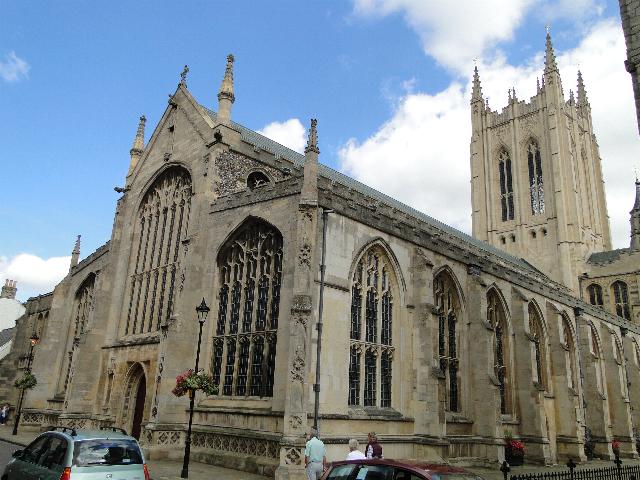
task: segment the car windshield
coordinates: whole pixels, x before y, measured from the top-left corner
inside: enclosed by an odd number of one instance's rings
[[[103,465],[121,465],[142,464],[142,456],[138,444],[134,440],[124,439],[98,439],[92,440],[75,441],[74,446],[73,465],[80,467]]]

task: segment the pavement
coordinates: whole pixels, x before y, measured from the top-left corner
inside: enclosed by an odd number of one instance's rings
[[[192,460],[189,465],[189,479],[194,480],[265,480],[267,477],[197,462]],[[32,433],[19,433],[15,436],[11,435],[13,425],[0,426],[0,473],[10,458],[13,451],[23,447],[30,443],[36,436]],[[152,480],[179,480],[182,467],[182,461],[164,459],[160,460],[148,460],[147,464],[150,474]]]
[[[267,477],[192,461],[189,466],[189,479],[194,480],[265,480]],[[2,471],[13,450],[24,447],[34,439],[35,435],[31,433],[19,433],[15,436],[11,435],[12,426],[0,426],[0,471]],[[179,480],[183,462],[174,460],[163,459],[161,460],[148,460],[147,463],[152,480]],[[564,464],[546,467],[542,466],[528,465],[516,467],[511,467],[510,475],[519,475],[546,472],[559,472],[568,470]],[[503,480],[503,475],[499,469],[497,462],[495,468],[467,467],[472,471],[488,480]],[[576,470],[587,468],[597,468],[613,466],[614,462],[597,460],[586,463],[578,466]],[[640,460],[631,460],[623,459],[623,465],[630,464],[640,464]]]

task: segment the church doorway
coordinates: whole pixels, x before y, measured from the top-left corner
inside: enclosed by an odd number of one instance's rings
[[[140,363],[135,363],[130,367],[126,384],[122,418],[122,423],[133,438],[139,439],[141,432],[144,419],[146,395],[146,378],[143,367]]]

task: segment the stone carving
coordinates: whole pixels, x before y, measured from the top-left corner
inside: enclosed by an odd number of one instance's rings
[[[300,449],[293,447],[286,449],[285,458],[285,463],[288,465],[300,465],[302,457]]]
[[[162,431],[158,433],[158,445],[179,445],[181,438],[181,432],[173,431]]]
[[[210,158],[210,153],[205,153],[202,158],[203,166],[203,176],[207,176],[208,174],[208,170]]]
[[[224,151],[215,160],[215,165],[220,178],[214,188],[214,193],[218,196],[226,195],[247,189],[247,177],[252,171],[259,170],[263,172],[268,176],[276,181],[284,179],[284,175],[280,170],[266,165],[251,158],[234,152]]]
[[[291,380],[295,382],[303,382],[304,378],[304,372],[305,360],[304,347],[300,345],[296,347],[295,354],[292,364],[291,373]]]
[[[192,446],[194,447],[234,453],[256,457],[261,457],[277,459],[279,450],[278,442],[271,440],[230,435],[214,433],[196,432],[192,438]],[[169,432],[160,432],[164,434]]]
[[[308,240],[305,235],[302,246],[300,247],[300,251],[298,257],[299,262],[300,266],[307,267],[305,268],[310,268],[311,264],[311,246],[308,242]]]
[[[299,325],[306,329],[309,316],[305,313],[301,312],[293,312],[292,316],[294,321],[294,325]]]
[[[289,418],[289,422],[292,429],[298,429],[302,426],[303,422],[302,418],[299,416],[295,415],[291,415]]]

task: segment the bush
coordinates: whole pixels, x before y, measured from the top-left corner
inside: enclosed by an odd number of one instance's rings
[[[14,386],[21,389],[31,389],[37,385],[37,379],[30,371],[26,371],[23,376],[15,381]]]

